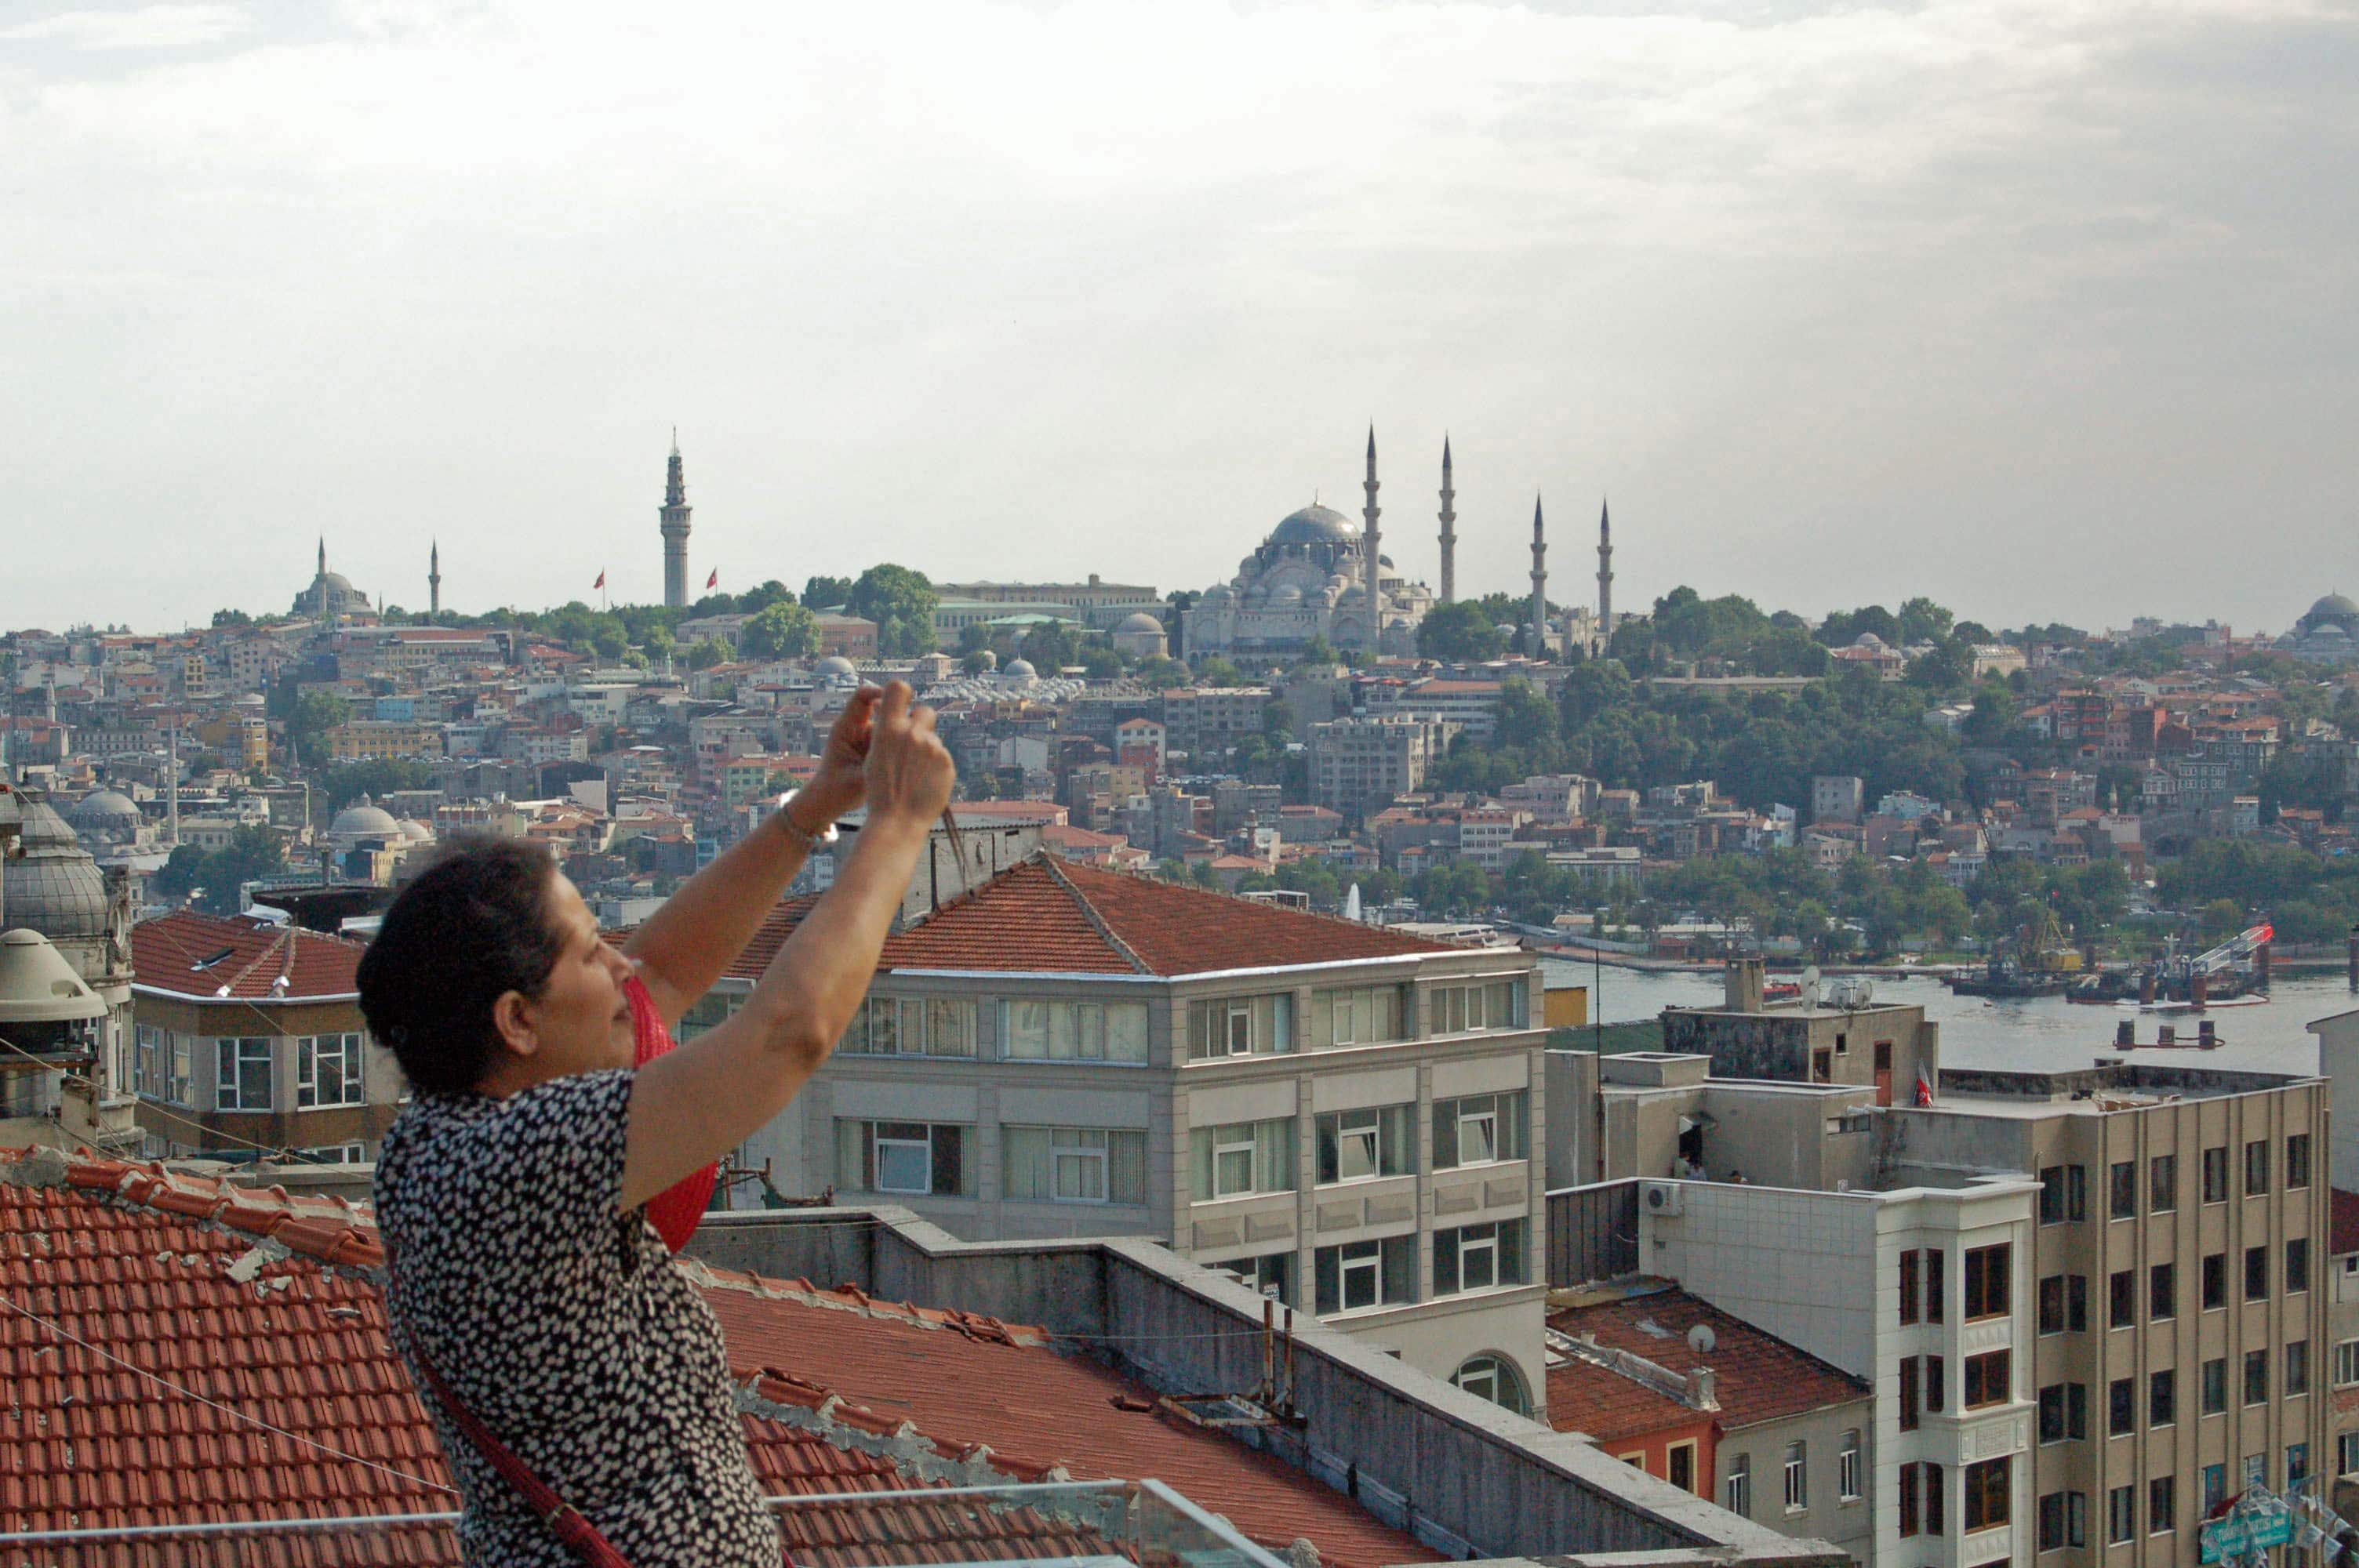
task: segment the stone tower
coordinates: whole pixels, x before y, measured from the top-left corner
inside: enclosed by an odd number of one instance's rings
[[[440,586],[441,579],[439,568],[439,540],[431,544],[429,555],[429,616],[440,615]]]
[[[1611,567],[1612,546],[1610,534],[1610,518],[1607,503],[1602,499],[1598,553],[1599,566],[1597,579],[1597,636],[1601,654],[1609,646],[1613,632],[1612,585],[1614,574]]]
[[[660,529],[664,543],[664,603],[671,609],[687,606],[688,573],[687,544],[690,527],[690,508],[686,499],[683,465],[675,431],[669,460],[665,499],[659,511]]]
[[[1533,657],[1545,657],[1548,652],[1548,614],[1547,611],[1544,526],[1540,499],[1536,495],[1531,547],[1532,564],[1530,574],[1531,598],[1529,611]]]
[[[324,535],[319,540],[317,564],[317,586],[318,602],[317,622],[323,630],[331,624],[332,605],[330,587],[328,580],[324,546]]]
[[[1384,623],[1384,609],[1381,560],[1376,447],[1371,424],[1365,455],[1366,471],[1364,481],[1364,565],[1368,618],[1367,645],[1372,652],[1380,648]]]
[[[1446,435],[1441,462],[1441,476],[1440,520],[1440,603],[1447,605],[1454,600],[1454,576],[1455,519],[1451,445]]]

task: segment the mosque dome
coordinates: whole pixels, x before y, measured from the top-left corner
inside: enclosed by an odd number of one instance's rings
[[[401,824],[388,812],[375,806],[365,795],[338,814],[331,825],[329,835],[333,838],[356,838],[383,837],[399,838],[402,835]]]
[[[1270,545],[1308,545],[1336,542],[1356,538],[1360,532],[1360,525],[1335,510],[1315,503],[1291,514],[1280,521],[1267,539]]]
[[[2305,632],[2313,632],[2330,625],[2337,626],[2347,632],[2359,629],[2359,603],[2336,591],[2317,600],[2299,622],[2299,629]]]
[[[72,806],[66,818],[77,835],[113,835],[136,833],[143,824],[143,816],[136,805],[126,796],[113,790],[101,789],[92,792]]]
[[[1162,622],[1150,613],[1144,611],[1136,611],[1126,617],[1114,627],[1114,632],[1120,633],[1142,633],[1163,634],[1166,630]]]
[[[109,930],[109,901],[104,881],[92,855],[81,846],[73,829],[43,797],[21,792],[20,856],[10,860],[0,875],[5,875],[5,917],[9,926],[30,928],[55,942],[104,939]]]
[[[432,832],[426,825],[414,819],[400,819],[399,827],[404,841],[413,844],[431,844],[434,840]]]
[[[1031,682],[1038,678],[1035,667],[1028,660],[1019,657],[1009,662],[1001,673],[1003,680],[1009,684],[1019,684]]]
[[[1299,606],[1303,600],[1303,592],[1299,587],[1289,584],[1278,588],[1271,596],[1273,603],[1282,606]]]
[[[814,676],[827,681],[858,681],[857,670],[849,659],[839,654],[823,657],[813,665]]]
[[[1864,649],[1880,649],[1886,645],[1877,634],[1871,632],[1863,632],[1855,640],[1853,646]]]

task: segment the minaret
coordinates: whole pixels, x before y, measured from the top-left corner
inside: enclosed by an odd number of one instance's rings
[[[1364,536],[1365,580],[1369,616],[1368,646],[1371,651],[1379,649],[1383,628],[1383,592],[1381,581],[1380,509],[1377,503],[1376,449],[1372,424],[1366,449],[1366,475],[1364,481]]]
[[[1454,572],[1455,521],[1451,453],[1449,439],[1446,435],[1441,462],[1441,477],[1440,521],[1440,603],[1446,605],[1454,600]]]
[[[687,605],[688,573],[687,543],[690,526],[690,509],[685,495],[684,470],[675,429],[669,462],[665,499],[658,514],[664,544],[665,606],[678,609]]]
[[[178,721],[169,734],[168,786],[168,848],[179,848],[180,841],[180,774],[178,762]]]
[[[440,576],[439,568],[439,539],[431,545],[429,556],[429,616],[440,615]]]
[[[323,631],[328,626],[331,613],[323,535],[319,540],[317,573],[318,619]]]
[[[1531,591],[1530,617],[1535,657],[1545,657],[1548,651],[1548,632],[1544,528],[1540,499],[1536,495],[1531,548],[1532,565],[1530,573]]]
[[[1606,503],[1602,499],[1598,552],[1599,565],[1598,575],[1597,636],[1601,654],[1609,646],[1613,632],[1612,585],[1614,574],[1611,567],[1612,546],[1610,534],[1610,517]]]

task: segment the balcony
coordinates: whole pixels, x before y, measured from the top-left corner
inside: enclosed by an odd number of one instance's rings
[[[1285,1564],[1171,1488],[1156,1480],[903,1489],[767,1498],[789,1560],[802,1568],[907,1568],[943,1564],[1057,1564],[1059,1568],[1286,1568]],[[298,1562],[321,1568],[386,1564],[458,1564],[457,1512],[112,1527],[0,1533],[0,1556],[68,1568],[144,1568],[190,1563]]]

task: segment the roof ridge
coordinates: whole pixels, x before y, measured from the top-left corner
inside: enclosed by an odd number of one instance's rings
[[[290,927],[277,931],[255,957],[222,983],[222,994],[233,994],[238,985],[255,974],[267,959],[285,943],[291,953],[292,946],[289,936]]]
[[[1117,935],[1083,890],[1055,862],[1059,858],[1042,854],[1039,862],[1051,879],[1069,894],[1092,926],[1137,974],[1152,974],[1156,972],[1129,944]]]

